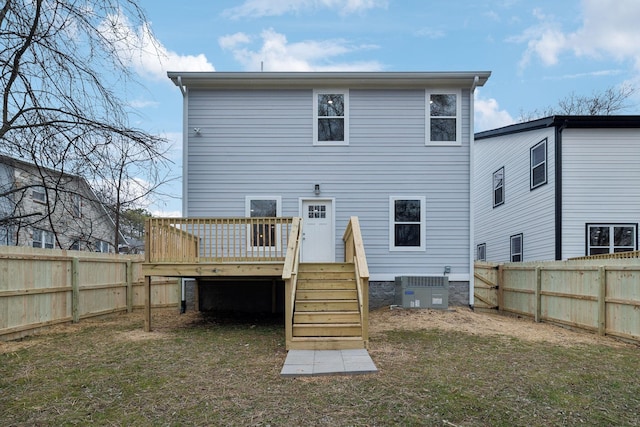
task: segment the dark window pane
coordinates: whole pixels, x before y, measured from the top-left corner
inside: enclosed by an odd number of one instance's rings
[[[533,169],[532,186],[534,187],[543,184],[546,180],[546,166],[543,162],[543,164],[534,168]]]
[[[395,200],[395,222],[421,222],[420,207],[420,200]]]
[[[452,94],[443,95],[443,94],[437,95],[430,95],[430,116],[456,116],[457,112],[456,103],[456,95]]]
[[[616,248],[614,249],[614,253],[625,252],[632,251],[635,249],[632,247],[623,248],[625,247],[619,247],[621,248]]]
[[[503,203],[503,189],[502,187],[495,190],[494,191],[494,205],[497,205]]]
[[[607,248],[590,248],[589,256],[590,255],[596,255],[603,254],[607,254],[609,253],[609,249]]]
[[[341,117],[344,116],[344,95],[340,94],[322,94],[318,96],[318,116],[329,117],[337,116]]]
[[[609,246],[609,233],[610,227],[589,227],[589,238],[590,246]],[[607,250],[603,253],[608,253],[608,248]]]
[[[512,254],[520,254],[522,251],[522,242],[521,237],[515,237],[511,239],[511,250]]]
[[[542,144],[532,150],[532,166],[535,166],[545,161],[546,153],[546,148],[544,144]]]
[[[251,200],[250,205],[250,217],[277,217],[277,200]]]
[[[521,262],[522,260],[522,258],[520,254],[514,254],[516,255],[512,255],[511,260],[513,262]]]
[[[437,119],[431,118],[431,130],[430,141],[456,141],[456,118]]]
[[[344,119],[318,119],[318,141],[344,141]]]
[[[275,246],[275,225],[271,224],[253,224],[252,243],[253,247],[258,247]]]
[[[614,227],[614,246],[620,246],[635,247],[635,235],[633,227]]]
[[[420,247],[420,224],[395,224],[395,246],[400,247]]]

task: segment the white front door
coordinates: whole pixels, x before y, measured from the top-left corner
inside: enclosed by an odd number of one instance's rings
[[[302,201],[301,207],[302,227],[303,232],[302,237],[302,241],[301,262],[335,262],[335,250],[333,201],[325,199],[307,199]]]

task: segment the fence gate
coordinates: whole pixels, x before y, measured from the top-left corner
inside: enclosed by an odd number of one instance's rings
[[[480,262],[476,262],[474,275],[475,279],[474,292],[474,307],[485,309],[498,309],[498,264]]]

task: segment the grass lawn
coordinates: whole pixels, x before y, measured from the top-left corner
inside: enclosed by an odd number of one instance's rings
[[[370,353],[379,370],[376,375],[281,378],[279,374],[285,358],[284,329],[280,319],[205,317],[195,313],[180,315],[172,309],[154,311],[153,332],[143,333],[141,313],[113,316],[59,327],[17,342],[0,343],[0,426],[51,426],[74,425],[139,426],[232,425],[249,426],[347,426],[429,425],[438,426],[547,426],[551,425],[640,426],[640,347],[552,326],[457,308],[449,312],[380,310],[371,313]]]

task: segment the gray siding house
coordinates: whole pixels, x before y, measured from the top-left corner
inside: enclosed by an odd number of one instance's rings
[[[451,297],[452,303],[472,304],[473,268],[472,208],[473,94],[475,87],[485,85],[490,72],[410,72],[404,73],[370,72],[251,73],[199,72],[170,72],[169,77],[182,91],[184,104],[183,179],[183,215],[190,218],[271,216],[302,217],[303,223],[302,262],[331,262],[344,258],[341,232],[353,215],[359,217],[369,267],[372,294],[385,287],[393,301],[393,288],[389,283],[400,275],[441,276],[446,273],[459,295]]]
[[[638,225],[640,215],[640,116],[554,116],[475,134],[475,233],[476,259],[499,262],[545,260],[558,260],[589,255],[638,250]]]

